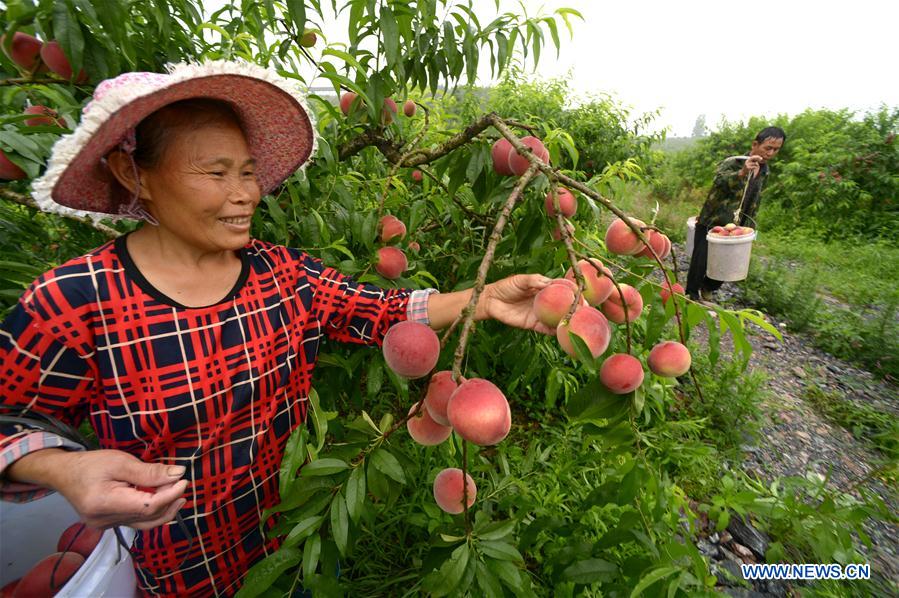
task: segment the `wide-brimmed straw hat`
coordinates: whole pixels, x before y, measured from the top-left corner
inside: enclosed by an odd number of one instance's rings
[[[157,110],[176,101],[197,98],[221,100],[231,105],[240,120],[251,154],[255,161],[255,171],[262,193],[269,193],[303,165],[315,150],[315,126],[303,92],[296,82],[255,64],[235,61],[210,61],[199,64],[170,64],[167,73],[130,72],[102,82],[96,87],[92,99],[84,108],[81,121],[72,133],[64,136],[55,144],[45,174],[33,182],[33,196],[40,208],[48,212],[111,219],[134,217],[127,208],[132,202],[131,194],[118,183],[105,163],[105,156],[133,134],[135,127],[145,118]]]

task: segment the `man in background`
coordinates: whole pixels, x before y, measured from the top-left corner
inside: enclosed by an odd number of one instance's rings
[[[708,251],[707,233],[715,226],[723,226],[732,222],[737,225],[755,227],[755,219],[761,199],[761,190],[769,172],[768,162],[780,151],[786,139],[785,132],[780,127],[766,127],[758,133],[753,141],[748,156],[734,156],[727,158],[718,164],[713,183],[696,224],[693,249],[688,276],[686,294],[694,300],[710,300],[711,294],[721,286],[722,282],[708,278],[706,274]],[[739,210],[739,222],[735,222],[735,213]]]

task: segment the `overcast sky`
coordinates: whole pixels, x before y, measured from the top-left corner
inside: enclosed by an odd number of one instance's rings
[[[610,93],[639,112],[662,109],[656,126],[669,128],[669,135],[690,135],[698,115],[705,114],[708,126],[713,129],[723,116],[730,120],[744,120],[752,115],[795,114],[808,107],[875,109],[882,105],[899,106],[897,27],[899,23],[899,0],[855,0],[851,2],[828,0],[757,0],[745,1],[697,0],[521,0],[529,14],[550,13],[562,5],[581,11],[585,21],[575,20],[573,40],[563,28],[561,54],[546,50],[534,76],[551,77],[571,73],[574,88],[581,93]],[[324,23],[325,35],[332,39],[345,39],[346,22]],[[487,18],[496,14],[494,0],[476,0],[477,12]],[[520,11],[518,0],[501,0],[501,11]],[[207,9],[222,5],[221,0],[206,0]],[[481,83],[489,83],[489,65]]]

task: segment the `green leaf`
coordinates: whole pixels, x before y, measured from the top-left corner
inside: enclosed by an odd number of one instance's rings
[[[312,421],[316,439],[316,446],[315,450],[316,454],[321,451],[325,444],[328,428],[328,420],[333,419],[337,416],[337,412],[331,412],[323,410],[320,405],[319,396],[316,390],[312,388],[309,394],[309,404],[311,409]]]
[[[617,571],[616,565],[610,562],[597,558],[593,558],[579,561],[566,568],[561,574],[561,578],[566,581],[570,581],[581,584],[589,584],[597,582],[609,580]]]
[[[323,514],[303,519],[294,526],[285,538],[283,546],[288,547],[292,547],[297,545],[303,540],[319,529],[324,519]]]
[[[317,568],[321,552],[322,545],[321,536],[317,534],[313,534],[306,542],[304,546],[302,563],[304,580],[308,580],[314,575]]]
[[[594,374],[596,373],[595,359],[587,345],[579,336],[569,330],[568,331],[568,336],[574,348],[578,361],[586,368],[589,373]]]
[[[392,67],[396,63],[399,56],[399,35],[397,22],[393,12],[387,4],[383,4],[380,10],[380,32],[382,37],[384,52],[388,67]]]
[[[345,499],[339,495],[333,501],[330,513],[330,518],[332,535],[335,542],[341,555],[345,557],[348,553],[349,521]]]
[[[487,569],[486,565],[480,561],[476,561],[476,578],[485,598],[503,598],[505,594],[501,585],[497,577]]]
[[[461,581],[467,567],[470,554],[468,543],[463,543],[453,551],[450,556],[441,566],[438,570],[428,575],[425,581],[425,586],[430,592],[432,596],[438,597],[445,596],[454,591]]]
[[[647,322],[643,345],[648,349],[652,347],[658,340],[665,325],[668,321],[669,317],[660,299],[657,295],[653,300]]]
[[[235,598],[253,598],[265,592],[281,575],[286,570],[297,565],[302,558],[302,554],[298,548],[282,548],[258,562],[248,571],[243,585],[237,593]]]
[[[288,486],[292,483],[296,476],[298,470],[305,460],[306,456],[306,438],[308,433],[306,428],[300,424],[291,434],[286,444],[279,473],[279,494],[283,497],[287,495]]]
[[[305,0],[284,0],[287,6],[289,18],[296,28],[297,35],[302,35],[304,32],[306,21]]]
[[[406,483],[404,472],[401,465],[394,455],[384,449],[378,449],[371,455],[371,463],[375,468],[389,477],[402,484]]]
[[[487,540],[489,541],[480,541],[479,546],[480,550],[487,556],[500,560],[504,560],[519,563],[524,563],[523,558],[517,549],[513,546],[505,542]]]
[[[364,468],[364,464],[359,464],[354,469],[347,480],[345,488],[346,496],[347,510],[350,517],[354,523],[358,523],[363,508],[366,495],[366,482]]]
[[[765,330],[777,338],[778,340],[783,341],[783,337],[780,331],[774,326],[769,323],[759,311],[750,309],[744,309],[737,312],[741,319],[749,320]]]
[[[623,414],[627,411],[628,405],[626,398],[621,395],[617,395],[608,390],[599,380],[591,380],[588,384],[584,385],[574,396],[569,399],[567,410],[572,421],[589,421],[599,419],[610,419]]]
[[[72,69],[73,78],[76,77],[83,65],[84,38],[79,21],[71,9],[68,2],[58,1],[53,3],[53,31],[55,37],[69,61]]]
[[[366,378],[366,393],[369,398],[375,397],[381,390],[383,383],[384,375],[383,358],[379,352],[370,360]]]
[[[680,568],[668,566],[655,569],[641,578],[639,583],[635,586],[630,595],[631,598],[641,595],[647,588],[656,582],[681,570]]]
[[[513,520],[507,521],[499,521],[491,522],[481,529],[475,528],[475,535],[481,540],[499,540],[506,537],[514,531],[517,522]]]
[[[349,468],[348,464],[342,460],[335,458],[323,458],[311,462],[305,465],[301,471],[301,475],[309,477],[312,476],[324,476],[343,471]]]

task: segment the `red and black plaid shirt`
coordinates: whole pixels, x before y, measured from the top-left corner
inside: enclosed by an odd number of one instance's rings
[[[128,256],[123,237],[46,273],[33,284],[0,328],[0,396],[4,405],[43,411],[76,426],[86,416],[96,431],[101,448],[127,451],[143,461],[185,465],[189,484],[181,514],[195,540],[188,555],[189,540],[174,523],[137,533],[135,567],[143,592],[153,595],[232,595],[249,567],[276,546],[264,537],[259,526],[261,511],[278,503],[278,472],[286,440],[293,429],[304,421],[314,366],[323,336],[340,341],[378,345],[391,325],[407,318],[408,290],[386,290],[356,282],[303,252],[254,240],[241,253],[243,268],[238,282],[225,300],[208,307],[184,307],[159,292],[145,280]],[[0,446],[20,445],[15,454],[25,454],[28,431],[0,434]]]

